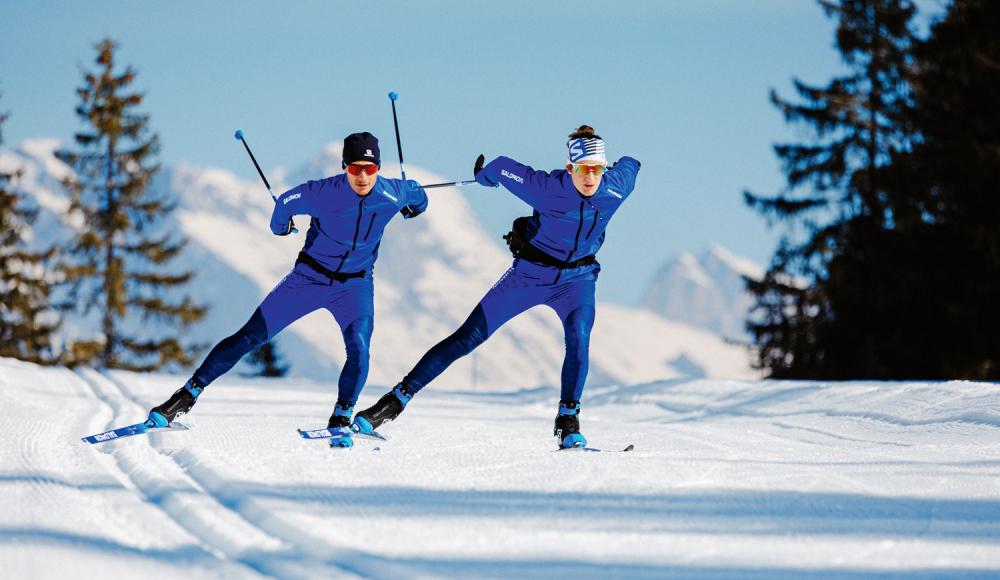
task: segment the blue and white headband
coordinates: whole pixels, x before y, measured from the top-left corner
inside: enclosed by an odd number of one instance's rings
[[[568,159],[570,163],[581,163],[589,161],[596,161],[603,165],[607,165],[607,161],[605,155],[605,144],[604,140],[594,137],[590,138],[584,137],[571,140],[567,142],[568,152]]]

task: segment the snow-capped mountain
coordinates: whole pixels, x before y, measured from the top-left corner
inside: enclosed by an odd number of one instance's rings
[[[394,220],[387,229],[376,266],[376,319],[369,384],[391,385],[400,379],[426,350],[456,329],[491,285],[510,266],[509,252],[481,228],[460,189],[432,189],[429,211],[415,220]],[[181,165],[162,170],[155,186],[169,188],[180,204],[167,223],[191,240],[175,267],[198,272],[187,292],[212,307],[206,319],[189,333],[192,340],[211,344],[239,329],[269,290],[291,269],[309,224],[307,218],[295,218],[300,234],[277,238],[269,233],[268,222],[273,202],[259,182],[242,180],[226,170]],[[721,376],[735,378],[754,376],[746,353],[706,331],[651,315],[648,311],[602,303],[593,334],[589,385],[666,379],[682,376]],[[549,309],[536,308],[513,320],[470,356],[457,362],[435,383],[435,387],[509,389],[558,384],[564,349],[561,323]],[[25,142],[12,152],[0,153],[0,167],[22,167],[21,187],[43,211],[33,233],[38,240],[65,239],[69,225],[59,220],[67,201],[58,180],[70,170],[53,156],[58,142],[38,139]],[[295,375],[334,381],[345,358],[339,327],[327,311],[317,311],[299,321],[275,339]],[[282,171],[268,171],[276,193],[300,182],[341,172],[340,144],[332,144],[302,169],[286,177]],[[407,176],[422,182],[446,181],[430,172],[411,165]]]
[[[744,277],[759,279],[764,276],[764,269],[750,260],[736,255],[722,246],[712,245],[697,258],[690,253],[684,252],[670,260],[657,272],[645,293],[641,303],[643,307],[669,320],[681,322],[704,329],[723,337],[736,340],[748,339],[744,324],[753,300],[745,288]]]

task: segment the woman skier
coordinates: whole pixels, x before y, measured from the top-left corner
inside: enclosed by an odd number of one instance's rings
[[[148,427],[165,427],[180,414],[189,412],[204,389],[217,378],[231,369],[242,357],[270,340],[289,324],[318,309],[325,308],[334,316],[342,331],[347,357],[339,378],[339,393],[328,426],[347,431],[355,402],[367,378],[369,366],[369,345],[373,330],[373,267],[385,226],[398,212],[408,219],[422,213],[428,205],[427,195],[417,182],[379,177],[380,155],[377,138],[367,132],[348,135],[343,144],[343,166],[345,173],[300,185],[286,192],[276,200],[270,224],[273,234],[284,236],[291,232],[293,215],[309,215],[312,219],[304,245],[291,272],[267,295],[248,321],[238,332],[218,343],[188,381],[167,400],[150,411],[147,422]],[[331,445],[350,446],[353,441],[348,436],[332,439]]]
[[[506,239],[515,258],[513,264],[483,298],[458,330],[428,351],[398,385],[354,418],[353,431],[369,434],[386,422],[397,418],[411,398],[459,358],[470,353],[509,320],[533,306],[544,304],[554,309],[564,325],[566,352],[561,375],[561,397],[553,431],[562,448],[586,446],[586,441],[579,428],[580,400],[588,370],[589,338],[595,318],[595,285],[600,268],[595,255],[602,245],[610,219],[633,190],[641,163],[630,157],[623,157],[608,169],[604,142],[591,127],[583,125],[570,135],[567,143],[568,159],[564,170],[538,171],[506,157],[499,157],[483,167],[484,155],[480,155],[473,170],[476,181],[485,186],[503,186],[534,209],[533,216],[518,218]]]

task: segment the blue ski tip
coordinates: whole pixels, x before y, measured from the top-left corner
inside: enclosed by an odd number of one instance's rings
[[[398,95],[397,93],[393,91],[388,94],[388,97],[393,101],[397,100],[398,99]]]
[[[234,135],[235,140],[242,140],[244,136],[244,134],[242,130],[237,130]]]

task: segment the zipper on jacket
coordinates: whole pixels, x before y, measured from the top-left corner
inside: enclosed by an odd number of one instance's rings
[[[585,202],[581,199],[579,211],[579,218],[577,231],[575,237],[573,249],[569,253],[564,263],[564,264],[568,265],[571,260],[573,255],[577,250],[579,241],[579,237],[582,230],[584,219],[584,206]],[[557,282],[561,275],[562,269],[559,270],[553,284]]]
[[[356,226],[352,242],[352,251],[356,249],[356,243],[360,229],[360,225],[362,218],[364,209],[365,201],[363,198],[359,203],[359,210],[358,217],[356,222]]]
[[[366,233],[363,239],[367,240],[369,236],[372,229],[373,223],[377,215],[377,212],[374,212],[370,220],[369,224],[367,228]]]
[[[358,217],[356,221],[356,226],[352,242],[352,246],[350,251],[346,252],[337,268],[334,272],[339,272],[348,258],[351,251],[356,250],[356,243],[360,228],[360,226],[365,204],[365,200],[363,197],[359,202],[359,210]]]
[[[588,204],[595,209],[595,215],[591,226],[586,236],[586,239],[589,240],[595,228],[600,216],[599,211],[592,203],[590,203],[588,199]]]

